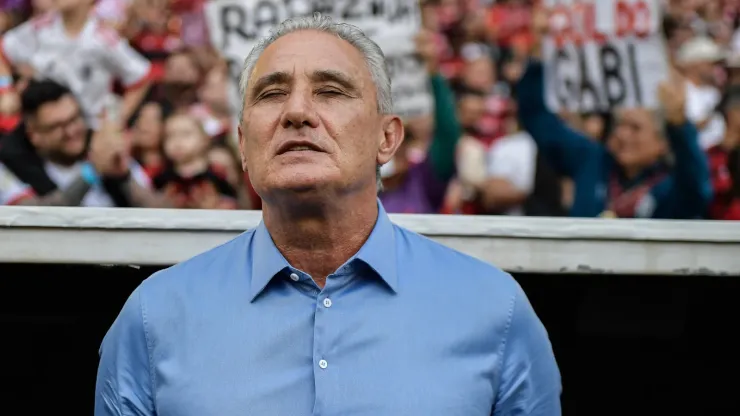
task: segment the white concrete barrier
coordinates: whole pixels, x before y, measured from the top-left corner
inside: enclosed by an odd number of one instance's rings
[[[699,274],[740,276],[740,222],[632,220],[474,216],[409,215],[391,215],[395,223],[498,266],[510,272],[673,275]],[[94,264],[171,265],[227,241],[243,231],[257,225],[261,218],[260,211],[228,211],[28,207],[0,207],[0,263]]]

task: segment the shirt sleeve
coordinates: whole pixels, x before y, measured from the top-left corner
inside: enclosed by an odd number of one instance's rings
[[[101,35],[109,40],[110,46],[106,48],[106,63],[112,73],[121,80],[122,84],[127,88],[134,88],[138,86],[149,79],[149,75],[151,68],[150,62],[131,47],[127,40],[114,34]]]
[[[30,64],[33,56],[37,48],[37,43],[35,33],[35,29],[36,22],[33,20],[29,20],[5,33],[0,42],[1,53],[4,60],[11,65],[26,64]]]
[[[522,289],[517,284],[517,290],[513,303],[507,337],[505,339],[501,377],[493,413],[494,416],[522,415],[535,416],[561,416],[560,398],[561,390],[561,382],[560,375],[546,330],[538,318]]]
[[[536,164],[536,146],[531,138],[527,135],[519,134],[521,135],[510,136],[502,139],[493,145],[489,150],[487,172],[488,177],[507,179],[512,185],[522,192],[531,193],[534,187],[535,172]]]
[[[141,286],[134,291],[125,304],[122,310],[103,340],[100,351],[100,361],[97,375],[94,412],[94,416],[121,416],[126,415],[155,416],[152,389],[153,381],[150,370],[150,357],[141,296]]]
[[[5,205],[15,205],[22,201],[35,195],[33,189],[19,179],[2,164],[0,164],[0,206]]]

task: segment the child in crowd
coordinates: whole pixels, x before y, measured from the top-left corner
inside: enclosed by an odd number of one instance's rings
[[[197,119],[187,114],[176,113],[165,120],[163,149],[166,163],[163,169],[155,175],[153,181],[155,188],[164,192],[170,197],[177,207],[184,208],[223,209],[237,209],[237,195],[235,189],[229,182],[225,170],[211,163],[209,157],[210,139]]]

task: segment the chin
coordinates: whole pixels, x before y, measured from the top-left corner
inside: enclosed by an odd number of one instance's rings
[[[331,185],[332,181],[314,176],[304,176],[306,177],[293,178],[277,181],[274,184],[273,189],[285,191],[290,191],[298,193],[308,193],[325,189]]]
[[[323,193],[322,191],[329,190],[341,186],[341,176],[330,169],[313,166],[309,167],[294,166],[292,167],[284,167],[277,173],[273,174],[269,181],[268,187],[276,191],[288,191],[295,194],[319,194]]]
[[[60,149],[63,153],[70,157],[81,156],[85,152],[86,148],[86,140],[78,140],[74,139],[76,140],[71,140],[64,143]]]
[[[84,147],[80,147],[82,148],[70,148],[64,149],[63,153],[64,157],[70,160],[74,160],[83,159],[85,154],[85,150]]]

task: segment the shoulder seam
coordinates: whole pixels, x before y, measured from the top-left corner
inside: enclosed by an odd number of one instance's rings
[[[499,348],[499,352],[501,359],[501,366],[496,382],[497,389],[496,396],[498,398],[500,390],[500,384],[503,374],[505,366],[506,356],[508,341],[513,320],[513,314],[515,309],[517,298],[517,292],[515,291],[511,298],[510,306],[508,311],[507,320],[503,335],[501,344]]]
[[[156,411],[156,390],[157,392],[155,369],[153,358],[153,345],[150,333],[149,334],[147,316],[141,291],[143,290],[141,285],[138,292],[140,311],[142,318],[142,323],[147,349],[147,355],[148,359],[151,388],[151,394],[152,406]]]

